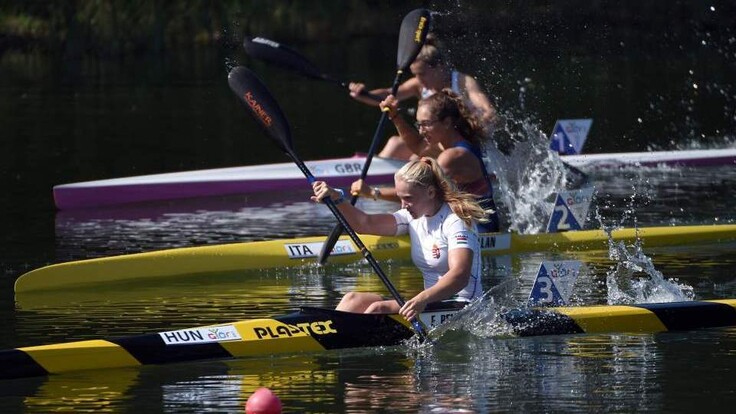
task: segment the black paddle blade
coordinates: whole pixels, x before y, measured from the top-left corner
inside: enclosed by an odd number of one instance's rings
[[[405,71],[416,58],[425,42],[431,21],[431,15],[429,10],[425,9],[415,9],[406,15],[402,21],[400,29],[397,56],[397,68],[401,71]]]
[[[319,79],[326,77],[318,68],[305,57],[296,51],[284,45],[272,40],[261,37],[257,37],[252,39],[245,38],[243,42],[243,46],[246,52],[251,56],[290,70],[294,70],[301,73],[306,76]]]
[[[292,141],[288,122],[277,102],[262,82],[253,72],[242,66],[232,68],[228,75],[228,82],[231,89],[246,105],[253,117],[284,152],[292,154]]]

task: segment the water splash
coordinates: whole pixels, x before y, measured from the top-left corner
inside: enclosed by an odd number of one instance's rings
[[[506,119],[503,126],[493,133],[493,143],[486,146],[486,155],[490,161],[490,168],[497,178],[496,194],[503,207],[499,210],[509,224],[508,229],[524,234],[534,234],[544,231],[553,207],[551,198],[557,193],[573,182],[558,154],[549,150],[549,139],[540,129],[537,123],[528,118],[518,120],[509,114],[505,114]]]
[[[430,336],[434,341],[446,336],[469,334],[475,337],[490,337],[509,336],[513,335],[512,327],[505,322],[501,316],[507,308],[514,307],[512,302],[513,292],[519,284],[517,278],[510,278],[485,292],[483,296],[475,300],[454,315],[451,320],[432,329]]]
[[[673,279],[666,278],[664,274],[656,269],[651,259],[643,251],[641,247],[641,240],[637,238],[636,242],[630,249],[622,242],[610,243],[609,257],[617,262],[615,268],[608,272],[606,280],[608,291],[608,305],[640,303],[661,303],[666,302],[689,301],[694,300],[694,291],[693,287]],[[637,273],[645,273],[648,277],[635,277]]]
[[[226,72],[228,72],[228,73],[234,68],[239,65],[237,60],[229,57],[224,58],[224,64]]]
[[[608,236],[609,258],[616,263],[608,273],[606,278],[607,296],[608,305],[647,303],[658,303],[694,300],[694,288],[684,283],[680,283],[674,279],[668,279],[661,271],[657,270],[651,258],[644,253],[642,245],[642,240],[639,236],[635,211],[632,205],[636,197],[636,192],[630,197],[629,206],[624,211],[622,219],[615,226],[606,226],[597,208],[595,215],[601,227]],[[629,217],[633,219],[633,226],[637,232],[634,244],[628,246],[622,241],[613,241],[612,232],[616,229],[622,227]],[[645,277],[638,277],[642,272]]]

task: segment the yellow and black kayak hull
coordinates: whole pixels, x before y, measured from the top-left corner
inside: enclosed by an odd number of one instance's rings
[[[373,315],[349,313],[319,308],[304,308],[294,313],[279,317],[239,321],[230,323],[105,340],[92,340],[12,349],[0,351],[0,378],[16,378],[56,374],[73,371],[214,359],[267,356],[362,347],[395,346],[414,336],[410,325],[398,315]],[[615,306],[599,306],[513,309],[499,314],[498,320],[508,325],[508,331],[519,336],[554,335],[590,333],[651,333],[731,326],[736,325],[736,299]],[[458,312],[457,308],[438,308],[422,314],[422,319],[427,326],[437,325],[451,318]]]

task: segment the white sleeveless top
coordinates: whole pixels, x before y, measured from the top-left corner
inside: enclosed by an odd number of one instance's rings
[[[453,71],[451,74],[451,90],[460,96],[464,96],[460,89],[459,80],[459,72]],[[434,91],[426,88],[422,86],[421,93],[421,99],[427,98],[435,93]]]
[[[480,116],[479,112],[474,104],[469,98],[467,94],[462,92],[460,88],[459,77],[460,73],[454,70],[451,75],[451,87],[452,91],[462,98],[467,107],[473,112]],[[435,94],[435,91],[422,87],[421,92],[421,99],[425,99]]]

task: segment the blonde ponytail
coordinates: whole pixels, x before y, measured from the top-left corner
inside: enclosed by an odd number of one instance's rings
[[[442,170],[436,160],[430,157],[423,157],[419,160],[411,161],[406,164],[395,174],[395,178],[400,179],[405,182],[425,188],[435,187],[441,200],[447,203],[451,209],[467,226],[471,226],[473,220],[483,223],[488,222],[487,212],[479,205],[474,195],[459,190],[456,185]]]

